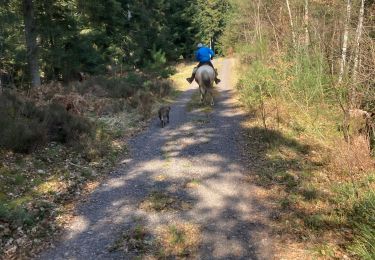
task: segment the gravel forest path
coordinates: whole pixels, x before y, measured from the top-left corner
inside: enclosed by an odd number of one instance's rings
[[[267,235],[269,229],[262,219],[267,217],[267,210],[256,195],[258,188],[245,181],[246,165],[242,150],[244,146],[242,123],[246,116],[239,106],[234,94],[231,78],[233,62],[229,59],[224,59],[221,64],[220,77],[223,81],[216,88],[218,93],[213,110],[208,113],[198,109],[187,110],[187,104],[198,90],[196,85],[192,84],[171,107],[171,123],[162,129],[157,119],[153,120],[148,128],[130,141],[130,157],[122,164],[91,194],[87,200],[79,205],[74,219],[64,232],[60,240],[51,248],[41,254],[39,259],[132,259],[137,253],[130,250],[114,251],[108,250],[123,233],[140,221],[152,232],[163,226],[185,224],[196,226],[199,231],[199,246],[185,257],[191,259],[272,259],[272,243]],[[170,210],[151,211],[142,206],[150,195],[158,193],[168,194]]]

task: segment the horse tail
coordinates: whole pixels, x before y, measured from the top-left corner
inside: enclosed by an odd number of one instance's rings
[[[202,76],[202,80],[203,84],[207,87],[210,87],[211,85],[211,79],[209,73],[207,71],[203,71]]]

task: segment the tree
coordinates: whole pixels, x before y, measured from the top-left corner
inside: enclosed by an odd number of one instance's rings
[[[353,80],[353,84],[356,84],[357,78],[357,73],[359,60],[359,56],[360,42],[362,34],[363,28],[364,12],[365,0],[361,0],[360,12],[359,13],[358,23],[356,31],[355,51],[354,56],[353,74],[352,78]]]
[[[293,19],[290,7],[289,0],[286,0],[286,3],[288,11],[290,24],[291,28],[292,38],[293,45],[295,50],[297,50],[297,43],[295,30],[294,26]]]
[[[35,24],[34,9],[33,0],[23,0],[23,10],[25,30],[25,35],[27,50],[27,55],[29,71],[31,79],[31,86],[36,87],[41,85],[39,70],[38,57],[38,52],[36,38],[36,31]]]
[[[304,13],[304,19],[305,35],[305,47],[307,48],[310,43],[309,30],[309,13],[308,0],[305,0]]]
[[[107,65],[121,66],[121,68],[133,69],[134,67],[143,68],[153,62],[155,52],[160,53],[168,60],[177,60],[180,56],[187,57],[192,53],[195,45],[198,26],[193,23],[194,16],[191,11],[198,0],[189,0],[185,1],[175,0],[110,0],[106,1],[94,0],[90,1],[78,0],[0,0],[0,69],[8,73],[17,86],[25,82],[25,74],[29,78],[33,86],[40,85],[40,72],[45,82],[57,80],[68,82],[76,78],[77,72],[86,72],[90,74],[97,74],[104,73]],[[214,12],[221,12],[216,4],[225,0],[214,0]],[[24,27],[18,25],[24,21]],[[220,30],[220,24],[216,29]]]
[[[342,51],[339,76],[338,81],[339,84],[341,84],[345,73],[346,67],[346,61],[347,51],[349,32],[349,26],[351,14],[351,0],[347,0],[347,5],[346,10],[347,10],[346,14],[346,18],[344,26],[344,34],[343,38]]]
[[[227,14],[230,9],[230,5],[229,1],[225,0],[212,0],[208,1],[204,0],[198,0],[191,6],[191,12],[193,19],[193,23],[196,27],[198,31],[197,36],[196,34],[197,41],[201,41],[207,44],[210,44],[214,48],[216,42],[217,42],[225,27],[226,22]]]

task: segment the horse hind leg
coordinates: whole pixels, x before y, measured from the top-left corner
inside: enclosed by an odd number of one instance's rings
[[[202,100],[202,104],[204,104],[205,105],[207,101],[207,95],[209,91],[205,88],[204,89]]]
[[[214,99],[213,90],[211,89],[210,91],[211,101],[210,105],[213,106],[214,106]]]
[[[204,92],[201,86],[199,86],[200,94],[200,104],[203,104],[204,96]]]

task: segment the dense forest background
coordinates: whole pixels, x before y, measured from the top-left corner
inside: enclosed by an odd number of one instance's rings
[[[208,44],[217,40],[224,24],[224,16],[229,7],[228,1],[211,1],[207,2],[198,0],[180,1],[175,0],[169,1],[160,0],[152,1],[130,1],[126,0],[94,1],[67,0],[61,1],[36,1],[2,0],[0,7],[0,19],[1,23],[0,34],[0,64],[2,85],[29,86],[32,82],[32,69],[28,68],[28,57],[33,67],[38,66],[37,72],[44,83],[54,80],[68,81],[76,78],[79,72],[94,74],[103,73],[110,66],[114,69],[127,69],[152,67],[151,63],[191,58],[197,42],[203,41]]]

